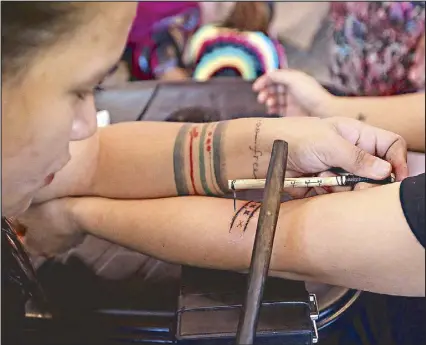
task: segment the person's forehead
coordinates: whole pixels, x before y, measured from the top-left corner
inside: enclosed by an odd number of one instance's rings
[[[89,34],[91,38],[96,41],[110,35],[119,34],[121,30],[129,30],[136,13],[136,8],[134,3],[106,2],[108,3],[94,3],[88,12],[88,15],[84,21],[86,25],[82,25],[79,35]]]

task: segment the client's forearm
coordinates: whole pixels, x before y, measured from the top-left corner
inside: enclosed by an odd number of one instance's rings
[[[425,150],[425,133],[424,129],[425,121],[425,92],[413,94],[384,97],[334,97],[330,106],[323,109],[321,117],[331,117],[338,116],[349,117],[363,121],[371,125],[382,128],[400,135],[406,140],[410,150],[424,152]]]
[[[140,199],[166,197],[181,195],[222,195],[228,191],[227,180],[238,178],[265,178],[273,142],[277,138],[290,139],[292,125],[283,123],[281,119],[269,119],[253,118],[203,124],[161,123],[157,122],[122,123],[100,130],[99,141],[99,151],[96,170],[90,192],[86,194],[113,198]]]
[[[292,279],[311,280],[337,285],[383,293],[407,295],[424,295],[424,250],[410,231],[400,207],[398,195],[399,184],[362,191],[342,193],[282,203],[277,229],[271,265],[271,274]],[[73,201],[73,211],[81,226],[93,234],[163,260],[204,267],[241,271],[248,269],[253,244],[258,214],[258,204],[238,202],[238,213],[234,214],[231,200],[200,197],[187,197],[145,201],[118,201],[96,198],[84,198]]]
[[[130,122],[117,124],[100,129],[92,138],[79,142],[75,142],[70,146],[72,159],[56,176],[52,184],[44,188],[39,192],[34,201],[38,203],[65,196],[96,196],[123,199],[144,199],[166,197],[181,195],[221,195],[227,192],[227,180],[238,178],[265,178],[273,141],[278,138],[289,139],[294,131],[292,127],[293,118],[283,122],[282,119],[260,119],[252,118],[204,124],[190,124],[158,122]]]
[[[246,270],[249,265],[259,211],[260,203],[237,201],[238,212],[234,214],[233,201],[228,199],[189,196],[183,197],[149,200],[115,200],[100,198],[83,198],[73,199],[71,203],[74,217],[80,226],[90,233],[163,260],[190,265],[231,270]],[[306,201],[302,200],[285,204],[280,211],[280,228],[277,233],[275,245],[273,269],[279,271],[286,271],[293,261],[292,250],[283,250],[289,228],[286,223],[292,223],[302,209],[301,207]]]

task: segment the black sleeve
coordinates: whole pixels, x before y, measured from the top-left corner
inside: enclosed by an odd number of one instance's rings
[[[408,178],[402,181],[400,188],[400,200],[403,211],[407,221],[411,229],[419,242],[425,247],[426,238],[425,240],[425,230],[425,173],[417,176]]]

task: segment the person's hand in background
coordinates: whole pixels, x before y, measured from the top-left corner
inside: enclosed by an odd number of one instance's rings
[[[321,117],[323,110],[328,107],[334,96],[326,90],[312,77],[300,71],[289,69],[282,69],[269,72],[257,79],[253,85],[253,90],[258,93],[258,102],[266,105],[268,113],[273,114],[278,114],[282,116],[312,116]],[[285,107],[281,107],[282,97],[285,97]]]
[[[289,130],[289,133],[281,138],[289,143],[289,152],[287,164],[287,171],[293,177],[324,172],[336,167],[341,168],[353,174],[379,180],[386,178],[393,170],[399,182],[408,176],[406,143],[403,138],[391,132],[368,125],[360,121],[352,119],[335,117],[327,119],[309,118],[301,118],[283,119],[283,131]]]
[[[310,116],[322,118],[343,117],[359,120],[375,127],[381,128],[399,135],[405,139],[410,151],[424,152],[425,148],[424,134],[425,108],[425,91],[399,95],[370,97],[357,97],[335,96],[328,91],[312,77],[300,71],[288,69],[281,69],[269,72],[257,79],[253,85],[253,90],[258,93],[258,102],[266,105],[268,113],[287,117],[296,116]],[[422,68],[420,63],[417,70],[423,69],[422,75],[424,80],[424,57]],[[287,107],[281,106],[284,96],[287,100]],[[417,80],[421,83],[421,78]]]

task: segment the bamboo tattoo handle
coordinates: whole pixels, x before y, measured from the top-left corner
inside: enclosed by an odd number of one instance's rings
[[[300,188],[323,187],[346,186],[353,186],[360,182],[382,185],[394,182],[395,180],[393,174],[384,180],[376,180],[349,174],[347,175],[328,177],[315,177],[293,178],[285,178],[283,188]],[[263,189],[265,186],[265,179],[241,179],[239,180],[228,180],[228,187],[230,191],[257,189]]]

